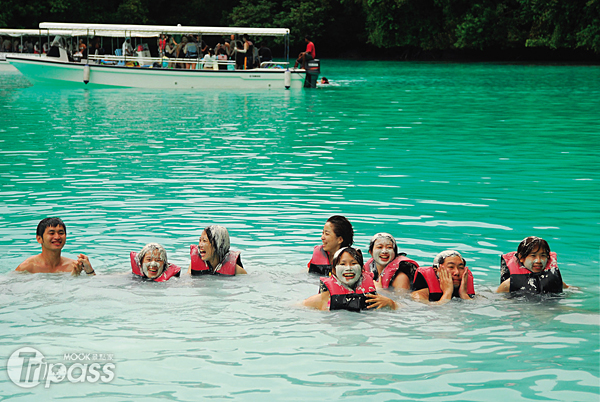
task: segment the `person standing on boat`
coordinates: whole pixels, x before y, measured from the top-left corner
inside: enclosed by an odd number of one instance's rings
[[[36,232],[36,239],[42,248],[41,254],[28,258],[17,267],[15,271],[24,271],[32,273],[51,273],[70,272],[75,276],[79,275],[82,271],[89,275],[96,275],[87,256],[83,254],[79,254],[77,260],[75,260],[61,256],[61,252],[66,243],[66,227],[63,221],[59,218],[54,217],[52,218],[46,218],[39,222]]]
[[[159,39],[158,40],[157,45],[158,43],[159,58],[161,58],[165,56],[165,51],[167,42],[166,37],[164,34],[161,34]]]
[[[243,49],[238,48],[236,53],[240,54],[241,59],[241,63],[240,67],[244,69],[250,69],[254,68],[254,45],[250,40],[247,34],[243,36],[244,41],[243,45]],[[237,55],[236,58],[236,64],[238,64],[237,61]]]
[[[199,58],[199,53],[198,44],[195,40],[193,36],[190,36],[188,40],[185,44],[183,50],[186,59],[194,59],[197,61]],[[186,69],[196,69],[196,63],[186,63]]]
[[[243,47],[243,45],[241,41],[237,39],[235,34],[231,34],[230,36],[230,40],[229,41],[225,41],[225,45],[224,45],[227,51],[228,56],[232,59],[234,58],[236,54],[236,50]],[[242,46],[238,45],[242,44]]]
[[[329,218],[325,224],[321,235],[322,245],[318,245],[314,247],[312,257],[308,264],[308,272],[327,276],[331,274],[331,265],[334,254],[341,248],[353,245],[353,236],[354,232],[351,224],[345,216],[335,215]]]
[[[132,47],[130,38],[125,38],[127,39],[123,42],[122,49],[123,56],[133,56],[133,47]]]
[[[466,266],[466,262],[459,252],[452,250],[445,250],[437,255],[434,259],[433,267],[422,267],[418,268],[414,281],[412,295],[413,299],[420,301],[438,302],[441,304],[448,302],[454,297],[467,300],[472,299],[475,295],[473,281],[473,277],[470,271]]]
[[[300,63],[302,69],[306,69],[306,64],[307,62],[316,58],[316,53],[314,43],[310,39],[308,35],[305,36],[305,41],[307,45],[305,52],[301,52],[298,57],[293,68],[297,68]]]
[[[10,52],[12,47],[12,44],[10,38],[6,38],[2,43],[2,49],[0,49],[4,52]]]

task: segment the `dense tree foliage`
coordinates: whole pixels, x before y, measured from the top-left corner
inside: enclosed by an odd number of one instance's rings
[[[292,34],[292,45],[301,49],[305,32],[310,34],[319,47],[334,55],[339,55],[348,50],[365,48],[386,49],[412,48],[428,51],[451,50],[465,50],[472,51],[533,48],[584,50],[596,55],[600,54],[600,0],[330,0],[221,0],[217,2],[210,0],[188,0],[181,2],[161,0],[27,0],[3,0],[0,12],[0,26],[15,28],[34,28],[42,21],[124,23],[142,24],[271,27],[290,27]]]

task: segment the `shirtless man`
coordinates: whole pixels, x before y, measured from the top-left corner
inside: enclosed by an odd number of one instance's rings
[[[437,302],[437,304],[443,304],[449,301],[454,297],[469,300],[475,296],[473,281],[473,277],[469,270],[466,266],[466,262],[459,252],[452,250],[447,250],[440,253],[436,256],[432,267],[422,267],[418,268],[414,280],[412,298],[418,301],[431,302]]]
[[[70,272],[74,275],[78,275],[83,271],[89,275],[96,275],[87,256],[80,254],[76,260],[60,256],[61,252],[66,242],[66,226],[60,218],[44,218],[38,225],[36,234],[36,238],[42,247],[42,252],[38,255],[30,257],[20,264],[15,271],[26,271],[32,273],[49,273]]]

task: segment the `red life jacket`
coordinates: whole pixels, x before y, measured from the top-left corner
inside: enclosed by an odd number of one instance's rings
[[[163,271],[161,275],[156,278],[152,279],[153,281],[160,282],[166,281],[173,277],[179,277],[180,275],[181,268],[173,264],[168,264],[168,268]],[[135,252],[130,252],[130,258],[132,270],[132,273],[138,276],[142,277],[147,278],[142,271],[136,259],[137,253]]]
[[[331,267],[328,254],[323,250],[323,245],[318,245],[314,247],[312,258],[308,263],[309,273],[316,273],[322,275],[327,276],[331,275]]]
[[[538,273],[534,273],[523,266],[517,257],[516,252],[511,252],[501,256],[501,283],[510,278],[510,292],[523,291],[530,293],[561,293],[563,289],[563,281],[557,263],[557,254],[551,251],[546,265],[542,271]]]
[[[388,288],[399,273],[398,270],[406,274],[411,282],[412,284],[412,278],[414,275],[404,263],[402,268],[399,266],[401,262],[407,262],[413,264],[416,268],[420,268],[417,262],[403,255],[399,255],[385,267],[382,273],[380,281],[382,288]],[[373,258],[371,258],[364,264],[364,270],[368,272],[373,272],[372,269],[377,270],[375,262]]]
[[[422,267],[417,270],[415,277],[415,282],[418,275],[422,275],[426,282],[429,290],[429,301],[438,301],[442,298],[443,293],[440,286],[439,280],[435,272],[433,267]],[[475,294],[474,288],[473,275],[469,269],[468,273],[467,292],[470,297],[473,297]],[[419,288],[414,290],[420,290]]]
[[[231,251],[225,256],[225,260],[223,261],[219,270],[211,270],[205,262],[200,257],[198,247],[198,245],[190,245],[191,267],[191,275],[193,276],[209,274],[214,275],[227,275],[234,276],[236,273],[236,265],[239,265],[243,267],[239,251]]]
[[[374,282],[371,275],[368,273],[363,272],[361,281],[354,290],[348,288],[340,284],[336,277],[332,276],[328,277],[320,277],[322,286],[325,287],[330,294],[330,310],[336,310],[343,309],[351,311],[358,311],[367,309],[366,298],[366,294],[377,294]]]

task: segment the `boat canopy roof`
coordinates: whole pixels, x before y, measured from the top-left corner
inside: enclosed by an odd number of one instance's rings
[[[22,37],[27,36],[37,36],[50,34],[51,35],[72,36],[72,31],[68,30],[51,30],[51,31],[39,29],[18,29],[4,28],[0,28],[0,36]],[[85,34],[78,36],[86,36]]]
[[[212,27],[190,26],[131,25],[111,24],[73,23],[62,23],[44,22],[39,25],[40,30],[50,30],[53,34],[55,30],[63,30],[70,31],[70,36],[85,36],[89,35],[113,37],[156,37],[162,34],[187,34],[220,35],[243,34],[265,36],[285,36],[289,34],[289,28],[260,28],[238,27]]]

